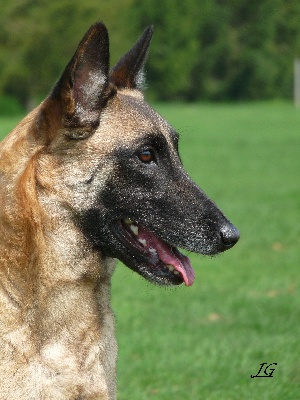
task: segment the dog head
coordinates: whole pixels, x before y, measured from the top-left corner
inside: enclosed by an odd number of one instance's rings
[[[107,256],[117,258],[150,281],[165,285],[184,283],[191,286],[194,279],[193,270],[187,257],[180,253],[177,247],[204,254],[212,255],[231,248],[239,239],[239,232],[225,217],[217,207],[191,179],[184,170],[178,152],[178,134],[163,118],[146,103],[140,90],[143,78],[143,68],[153,30],[149,27],[129,52],[122,57],[115,67],[109,70],[109,47],[107,30],[102,23],[97,23],[86,33],[77,50],[51,94],[42,105],[38,123],[38,131],[46,142],[39,161],[38,176],[40,190],[48,191],[52,199],[69,212],[77,227],[92,245]]]

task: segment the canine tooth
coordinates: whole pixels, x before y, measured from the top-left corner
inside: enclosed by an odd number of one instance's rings
[[[167,265],[169,264],[166,265],[168,269],[172,272],[176,269],[171,265]],[[177,270],[176,272],[178,272]]]
[[[124,221],[126,224],[131,225],[132,223],[131,219],[127,218],[125,218]]]
[[[175,270],[174,273],[175,275],[179,275],[180,274],[179,271]]]
[[[138,236],[138,226],[132,224],[131,223],[130,228],[135,235]]]
[[[145,247],[147,242],[146,241],[145,239],[138,239],[139,242]]]
[[[155,249],[151,247],[150,246],[149,251],[153,256],[157,256],[157,252],[156,249]]]

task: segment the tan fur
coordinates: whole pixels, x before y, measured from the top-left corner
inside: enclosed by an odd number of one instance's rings
[[[97,186],[105,185],[105,180],[114,170],[109,161],[109,153],[121,142],[129,145],[139,136],[140,130],[151,129],[149,114],[154,112],[144,101],[141,93],[135,90],[122,90],[109,102],[101,116],[99,127],[89,140],[74,144],[61,135],[65,128],[58,124],[49,131],[48,120],[59,120],[55,104],[49,98],[22,121],[6,138],[0,145],[1,202],[0,281],[0,399],[12,400],[18,398],[23,400],[108,399],[116,399],[115,368],[117,349],[114,332],[114,322],[110,304],[110,281],[114,268],[114,260],[103,258],[100,252],[93,249],[71,219],[72,212],[87,207],[88,197],[80,183],[103,161],[101,179]],[[156,114],[156,125],[168,137],[169,126]]]
[[[144,102],[142,93],[137,89],[136,82],[140,77],[153,29],[148,27],[137,43],[119,62],[109,74],[108,32],[100,21],[92,26],[81,41],[75,54],[50,96],[24,119],[0,144],[0,400],[85,400],[116,400],[116,366],[117,348],[114,331],[114,319],[110,304],[110,282],[116,261],[105,256],[84,234],[78,224],[78,216],[91,209],[108,180],[118,183],[114,154],[120,145],[130,147],[143,131],[153,128],[150,122],[154,114],[156,122],[168,134],[169,126]]]

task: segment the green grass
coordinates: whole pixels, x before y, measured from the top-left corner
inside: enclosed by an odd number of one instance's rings
[[[195,284],[189,288],[165,289],[151,285],[119,263],[113,279],[112,297],[113,307],[116,314],[116,327],[119,346],[118,379],[119,400],[144,400],[148,399],[171,400],[258,400],[300,400],[300,250],[299,214],[300,208],[300,110],[287,103],[254,103],[231,105],[156,105],[158,109],[181,134],[181,155],[187,170],[194,179],[215,201],[241,232],[241,239],[235,248],[220,256],[212,258],[191,255],[196,274]],[[278,363],[272,378],[250,378],[263,362]],[[15,125],[16,121],[0,118],[0,135]]]

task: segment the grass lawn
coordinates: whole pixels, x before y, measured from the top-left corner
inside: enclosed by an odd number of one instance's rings
[[[182,159],[190,175],[214,200],[241,232],[241,239],[237,246],[228,252],[213,258],[191,255],[197,278],[193,286],[168,289],[151,285],[119,263],[113,278],[112,295],[113,308],[116,314],[116,327],[119,346],[118,379],[119,400],[144,400],[148,399],[171,400],[295,400],[300,399],[300,212],[300,110],[287,103],[253,103],[253,104],[219,105],[196,104],[192,105],[162,104],[155,106],[181,134],[180,146]],[[250,375],[256,375],[262,363],[276,363],[273,377],[250,379]],[[18,120],[0,118],[0,136],[8,132]]]

